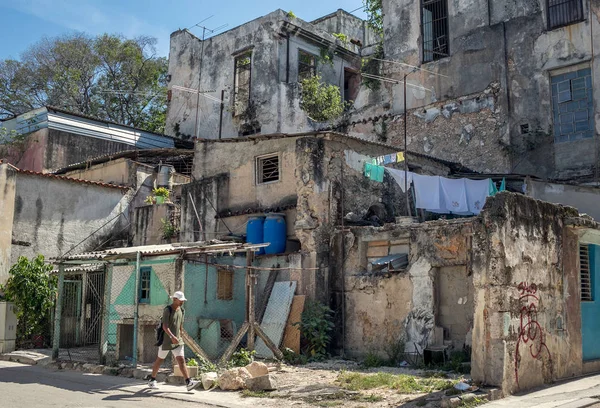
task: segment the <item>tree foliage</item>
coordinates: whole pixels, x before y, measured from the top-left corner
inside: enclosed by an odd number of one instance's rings
[[[292,324],[299,327],[302,336],[306,343],[306,347],[305,351],[312,360],[319,360],[327,357],[327,351],[331,338],[331,332],[335,326],[333,322],[333,311],[327,306],[318,302],[308,302],[301,316],[301,321]]]
[[[45,263],[43,255],[39,255],[31,260],[21,255],[18,260],[9,270],[9,278],[6,284],[1,288],[8,300],[15,303],[19,322],[20,336],[27,336],[40,333],[44,331],[43,323],[47,320],[50,311],[53,307],[57,291],[57,277],[49,274],[53,267]]]
[[[301,81],[302,92],[300,104],[301,109],[312,119],[318,122],[332,121],[340,116],[344,111],[346,104],[342,99],[339,87],[321,82],[321,77],[316,75]]]
[[[367,15],[367,21],[370,27],[378,34],[383,38],[383,19],[382,4],[382,0],[363,0],[364,10]]]
[[[20,60],[0,60],[0,118],[16,115],[47,105],[63,108],[70,111],[145,129],[150,131],[163,132],[166,106],[166,77],[168,65],[166,58],[155,56],[156,39],[149,37],[126,39],[120,36],[104,34],[92,37],[82,33],[55,38],[44,38],[23,53]]]

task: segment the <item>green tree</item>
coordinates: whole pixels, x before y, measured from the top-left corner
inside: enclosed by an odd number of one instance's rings
[[[382,4],[382,0],[363,0],[364,10],[367,15],[367,22],[372,29],[383,38],[383,19]]]
[[[57,277],[50,274],[52,266],[45,263],[43,255],[39,255],[31,260],[21,255],[16,263],[9,269],[9,278],[6,284],[0,287],[8,300],[15,303],[19,322],[18,329],[18,335],[20,342],[34,334],[39,334],[45,331],[49,313],[53,306],[56,298],[57,288]]]
[[[73,34],[67,36],[41,40],[26,51],[19,60],[0,60],[0,118],[14,116],[45,105],[53,105],[67,110],[156,132],[163,132],[166,110],[166,77],[168,65],[166,58],[156,56],[156,39],[149,37],[126,39],[120,36],[104,34],[94,37],[83,34]]]
[[[301,109],[312,119],[319,122],[332,121],[339,117],[344,111],[346,104],[342,99],[339,87],[321,82],[321,77],[317,75],[301,80],[301,87],[302,91],[300,105]]]

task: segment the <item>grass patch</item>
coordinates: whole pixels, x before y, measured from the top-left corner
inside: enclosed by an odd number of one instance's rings
[[[395,375],[387,373],[364,374],[353,372],[341,372],[337,380],[343,388],[353,391],[367,390],[378,388],[386,388],[398,391],[400,393],[410,393],[442,391],[450,388],[457,382],[447,379],[433,378],[421,378],[403,374]]]
[[[374,353],[369,352],[365,358],[362,364],[365,368],[375,368],[383,366],[385,364],[384,360]]]
[[[464,401],[457,407],[462,408],[473,408],[486,403],[489,402],[486,398],[479,398],[475,398],[467,401]]]
[[[262,391],[253,391],[245,389],[241,392],[242,397],[264,398],[276,398],[275,396],[271,395],[271,393],[270,392]]]
[[[321,402],[316,404],[316,406],[323,407],[335,407],[343,405],[343,402],[339,401],[327,401],[325,402]]]
[[[352,400],[362,402],[379,402],[385,399],[381,396],[380,396],[372,394],[370,395],[360,395],[352,398]]]

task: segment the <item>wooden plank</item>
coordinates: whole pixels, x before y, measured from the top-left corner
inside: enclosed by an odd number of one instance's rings
[[[372,247],[370,245],[367,251],[367,257],[371,258],[372,257],[381,258],[386,256],[389,255],[389,247],[387,246],[380,246]]]
[[[391,244],[390,243],[389,241],[372,241],[368,242],[368,248],[374,247],[378,247],[383,246],[387,247]]]
[[[236,349],[244,335],[245,335],[249,328],[249,322],[244,322],[242,326],[232,341],[230,345],[226,350],[220,360],[220,364],[223,366],[227,363]]]
[[[263,331],[261,327],[256,323],[255,324],[255,330],[257,334],[264,343],[278,359],[282,359],[283,358],[283,354],[271,340]]]
[[[284,334],[283,342],[283,346],[292,350],[299,355],[300,352],[300,330],[298,326],[293,324],[300,321],[305,304],[306,296],[302,295],[298,295],[293,298],[290,312]]]
[[[187,346],[195,353],[206,360],[206,361],[210,361],[210,359],[206,353],[203,350],[189,334],[183,329],[182,332],[182,338],[185,345]]]
[[[267,305],[269,299],[274,285],[275,285],[276,280],[280,270],[271,270],[269,274],[265,288],[262,295],[260,303],[256,310],[257,314],[256,315],[256,322],[262,322]]]

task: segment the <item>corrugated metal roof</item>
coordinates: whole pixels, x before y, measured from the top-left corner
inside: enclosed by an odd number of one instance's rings
[[[68,256],[60,259],[54,258],[54,261],[80,260],[84,262],[92,260],[102,260],[131,259],[136,257],[138,252],[144,256],[158,256],[181,253],[193,253],[216,254],[241,252],[245,252],[251,250],[255,251],[269,245],[268,243],[262,244],[247,244],[217,241],[216,240],[207,242],[179,243],[118,248],[102,251],[82,253]]]
[[[129,187],[121,186],[113,184],[106,183],[94,181],[84,180],[63,176],[59,176],[51,173],[44,173],[27,170],[20,169],[9,163],[5,163],[0,159],[0,164],[6,164],[14,170],[19,173],[23,174],[56,179],[59,180],[78,183],[83,184],[93,185],[110,188],[115,188],[123,190],[129,190]]]

